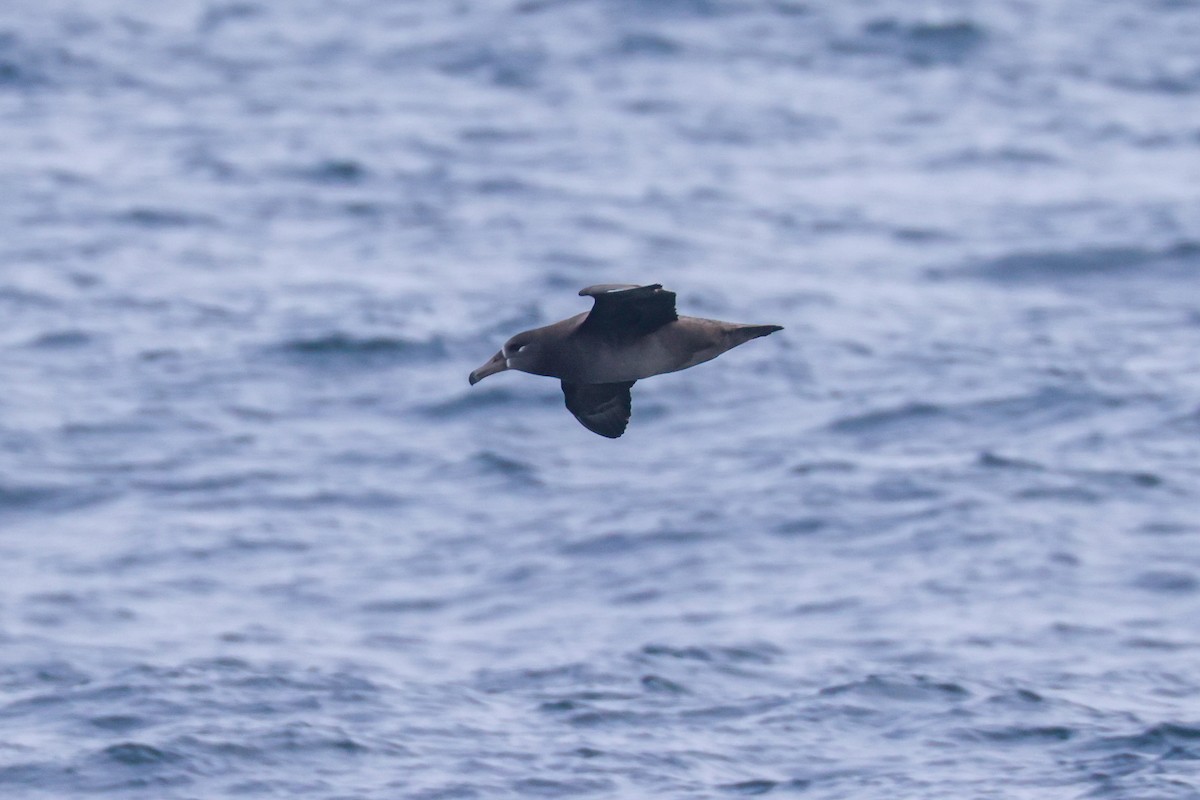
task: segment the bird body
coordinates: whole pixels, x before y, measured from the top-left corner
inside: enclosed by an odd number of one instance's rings
[[[781,326],[743,324],[676,315],[675,294],[655,285],[598,285],[581,290],[580,295],[596,299],[592,311],[513,336],[493,358],[470,374],[471,385],[494,373],[512,369],[561,379],[567,407],[588,430],[613,439],[623,434],[631,412],[629,388],[638,380],[691,367],[712,359],[746,341],[781,330]]]

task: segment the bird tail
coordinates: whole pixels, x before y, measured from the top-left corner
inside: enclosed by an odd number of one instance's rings
[[[741,325],[730,330],[729,335],[733,345],[731,346],[736,346],[756,338],[763,337],[783,329],[780,325]]]

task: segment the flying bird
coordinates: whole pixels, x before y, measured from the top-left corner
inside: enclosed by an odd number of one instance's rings
[[[578,295],[594,298],[592,310],[546,326],[518,333],[506,342],[501,350],[469,376],[470,385],[506,369],[559,378],[567,409],[590,431],[612,439],[623,435],[631,415],[631,388],[637,380],[688,368],[712,359],[745,342],[781,330],[783,326],[742,324],[678,315],[675,306],[676,295],[660,285],[604,284],[584,288]]]

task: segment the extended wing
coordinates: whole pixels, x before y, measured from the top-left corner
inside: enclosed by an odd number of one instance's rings
[[[580,296],[590,296],[594,298],[594,306],[580,327],[580,331],[612,338],[644,335],[678,319],[675,306],[676,295],[657,284],[643,286],[622,284],[605,284],[588,287],[580,291]]]
[[[631,388],[636,381],[601,384],[574,384],[563,381],[561,385],[564,394],[566,407],[590,431],[609,438],[619,438],[626,429],[631,413]]]

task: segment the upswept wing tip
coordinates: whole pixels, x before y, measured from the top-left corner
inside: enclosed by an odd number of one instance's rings
[[[647,285],[633,284],[599,284],[583,288],[578,292],[579,296],[598,296],[619,293],[634,290],[645,290],[649,293],[662,289],[662,284],[656,284]]]

